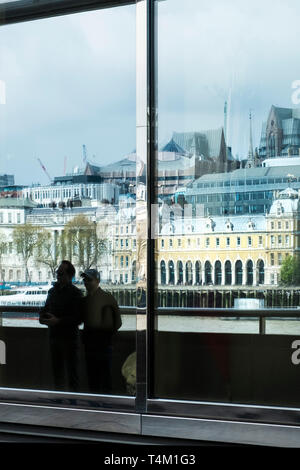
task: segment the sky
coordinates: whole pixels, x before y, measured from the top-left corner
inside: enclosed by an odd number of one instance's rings
[[[49,179],[37,160],[39,157],[51,178],[63,175],[66,167],[66,172],[72,172],[75,166],[83,167],[83,145],[86,146],[88,159],[92,162],[103,164],[119,160],[135,149],[135,6],[83,13],[5,26],[0,29],[0,80],[5,82],[5,104],[0,105],[0,173],[15,174],[15,184],[48,183]]]
[[[49,183],[48,178],[38,162],[39,157],[52,179],[83,165],[82,145],[86,144],[88,160],[92,163],[103,165],[122,159],[135,148],[135,120],[136,50],[135,5],[65,16],[0,27],[0,173],[14,174],[16,184]],[[228,101],[227,142],[232,148],[233,155],[243,159],[247,154],[249,145],[249,110],[252,114],[254,146],[259,146],[261,125],[267,118],[272,104],[282,107],[298,107],[292,101],[292,83],[300,78],[298,24],[300,13],[300,0],[188,0],[166,0],[158,3],[158,130],[159,146],[169,141],[173,132],[208,130],[224,126],[224,102]]]
[[[158,74],[159,140],[166,141],[173,130],[178,132],[191,130],[198,131],[224,126],[224,102],[228,102],[228,144],[232,147],[233,155],[241,158],[247,156],[249,145],[249,113],[251,109],[253,129],[253,145],[259,146],[262,122],[266,121],[272,104],[282,107],[297,107],[292,101],[292,83],[300,78],[300,70],[298,33],[300,10],[300,2],[296,0],[184,0],[168,0],[159,4],[158,25],[158,47],[159,55]]]

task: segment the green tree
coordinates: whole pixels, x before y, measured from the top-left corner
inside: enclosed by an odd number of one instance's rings
[[[16,247],[18,253],[22,257],[25,269],[25,277],[27,283],[29,279],[28,263],[30,259],[34,256],[35,251],[38,245],[39,236],[40,236],[44,229],[41,227],[26,223],[15,227],[12,234],[14,243]]]
[[[288,286],[300,285],[300,261],[299,257],[295,256],[290,256],[289,254],[284,260],[281,267],[280,274],[281,284]]]

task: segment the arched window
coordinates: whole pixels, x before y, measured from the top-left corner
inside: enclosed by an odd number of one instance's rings
[[[162,260],[160,264],[161,278],[161,284],[164,285],[166,284],[166,270],[165,261]]]
[[[136,279],[136,261],[134,260],[132,264],[132,282],[134,283]]]
[[[186,264],[186,282],[188,285],[192,285],[193,284],[193,280],[192,265],[191,261],[188,261]]]
[[[205,269],[204,267],[205,275],[205,284],[207,285],[212,283],[212,267],[210,262],[208,261],[206,261],[205,264]]]
[[[250,260],[248,260],[246,267],[246,281],[247,285],[253,285],[253,262]]]
[[[198,261],[196,261],[195,266],[195,282],[198,286],[201,282],[201,263]]]
[[[236,262],[235,267],[235,281],[236,285],[242,285],[243,277],[243,268],[242,263],[240,260]]]
[[[226,261],[225,266],[225,285],[231,285],[232,283],[232,268],[231,263],[230,261]]]
[[[270,158],[274,158],[276,155],[275,141],[275,137],[273,133],[271,133],[269,137],[269,154]]]
[[[221,267],[221,263],[220,261],[216,261],[215,266],[215,285],[221,285],[222,281],[222,274]]]
[[[259,260],[258,263],[258,284],[264,284],[264,262],[263,260]]]
[[[169,273],[169,284],[170,284],[174,285],[175,281],[174,265],[173,261],[169,261],[168,265]]]
[[[183,282],[183,265],[182,261],[178,261],[177,266],[177,270],[178,284],[182,284]]]

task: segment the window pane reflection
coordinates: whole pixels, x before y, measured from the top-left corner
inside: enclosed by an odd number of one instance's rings
[[[0,33],[0,291],[1,324],[0,338],[6,345],[7,359],[0,371],[0,386],[9,387],[95,393],[135,394],[135,363],[131,355],[135,353],[135,317],[133,308],[136,303],[135,281],[136,277],[135,198],[136,193],[135,108],[135,6],[65,16],[2,27]],[[106,293],[92,307],[82,302],[78,291],[87,296],[81,273],[92,268],[99,273],[101,289]],[[58,299],[61,291],[53,291],[58,285],[62,259],[71,262],[77,271],[71,276],[74,289],[72,295]],[[122,324],[115,326],[111,320],[113,307],[107,309],[109,292],[120,307]],[[110,387],[91,387],[89,379],[91,366],[94,382],[105,375]],[[84,337],[88,322],[86,311],[89,307],[95,317],[89,326],[94,330]],[[44,320],[40,323],[38,313],[47,300]],[[49,325],[49,314],[59,319],[59,325]],[[55,298],[49,302],[49,290]]]
[[[300,297],[298,247],[300,168],[300,144],[299,77],[294,58],[297,54],[296,43],[296,19],[300,6],[293,0],[283,4],[279,2],[216,1],[206,2],[172,0],[157,3],[158,27],[158,94],[157,215],[159,227],[156,238],[157,294],[159,307],[156,336],[156,369],[155,396],[175,398],[217,400],[299,405],[299,399],[293,391],[299,387],[298,371],[291,359],[293,338],[299,334],[298,319],[288,310],[298,308]],[[263,313],[268,317],[263,336],[258,317]],[[272,310],[282,309],[282,317],[272,317]],[[169,370],[167,381],[164,373]]]

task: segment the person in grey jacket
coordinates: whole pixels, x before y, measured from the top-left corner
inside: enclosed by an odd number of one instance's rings
[[[100,288],[100,275],[98,271],[94,269],[89,269],[81,274],[87,293],[83,303],[83,322],[84,326],[82,335],[85,352],[86,368],[90,393],[111,393],[112,389],[112,359],[113,337],[122,324],[120,312],[118,305],[114,297],[109,293]]]

